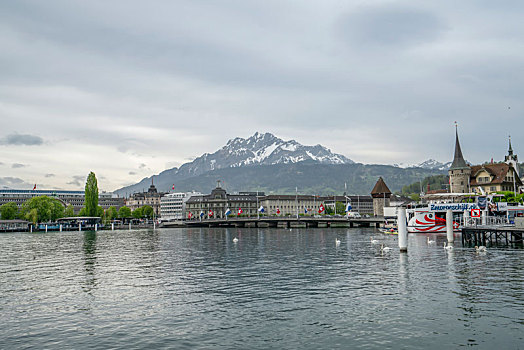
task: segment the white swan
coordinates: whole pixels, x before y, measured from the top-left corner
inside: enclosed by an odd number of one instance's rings
[[[336,246],[339,246],[341,242],[337,237],[335,241]]]
[[[487,252],[487,248],[484,246],[475,246],[476,251],[477,253],[482,252]]]
[[[384,244],[382,244],[381,247],[381,251],[384,252],[389,252],[393,249],[390,247],[384,246]]]
[[[379,241],[375,239],[374,240],[372,236],[370,239],[371,244],[378,244],[379,242]]]
[[[238,238],[236,236],[234,239],[233,237],[233,242],[236,243],[238,242]]]
[[[435,244],[435,241],[434,240],[430,240],[428,236],[427,238],[427,244],[430,245]]]
[[[444,242],[443,248],[447,250],[451,250],[453,249],[453,245],[450,245],[446,243],[448,242]]]

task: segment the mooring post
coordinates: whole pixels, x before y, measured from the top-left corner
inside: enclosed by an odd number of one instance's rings
[[[482,213],[481,223],[482,225],[486,225],[487,216],[486,215],[487,211],[485,210],[483,210]]]
[[[454,243],[453,226],[453,214],[452,210],[447,210],[446,213],[446,226],[447,238],[448,244],[452,244]]]
[[[80,222],[79,225],[79,231],[81,231],[82,224]]]
[[[48,230],[48,226],[46,223],[45,227],[45,231],[47,234]]]
[[[464,223],[463,227],[467,227],[469,224],[469,219],[470,215],[468,214],[470,214],[468,210],[464,210],[463,218],[464,222]]]
[[[33,225],[30,225],[30,231],[32,234],[33,230]]]
[[[98,226],[97,222],[96,224],[95,222],[95,232],[97,232]]]
[[[131,221],[129,224],[129,230],[131,230]]]
[[[407,252],[407,232],[406,213],[406,209],[404,208],[399,208],[397,216],[398,232],[398,242],[400,250],[400,252]]]
[[[114,231],[114,221],[111,225],[112,231]]]
[[[60,224],[59,227],[59,231],[62,232],[63,228],[62,224]]]

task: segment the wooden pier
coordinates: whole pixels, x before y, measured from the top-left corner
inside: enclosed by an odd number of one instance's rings
[[[463,246],[506,246],[523,248],[523,240],[524,230],[523,228],[507,227],[503,227],[499,226],[495,227],[484,226],[482,227],[467,227],[462,229],[462,242]]]

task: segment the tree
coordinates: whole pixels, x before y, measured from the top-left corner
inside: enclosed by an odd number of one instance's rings
[[[137,218],[138,219],[143,217],[143,209],[142,207],[138,207],[140,208],[135,209],[132,213],[133,218]]]
[[[82,207],[78,214],[78,216],[83,217],[87,216],[87,211],[85,207]]]
[[[107,209],[106,214],[106,219],[109,220],[113,220],[117,218],[118,214],[118,213],[115,207],[113,206],[111,206]]]
[[[123,206],[118,211],[118,217],[121,218],[127,218],[131,217],[131,211],[129,207]]]
[[[71,217],[75,216],[74,211],[74,209],[72,205],[70,203],[66,208],[64,214],[67,217]]]
[[[88,175],[85,187],[85,200],[84,205],[86,209],[86,215],[93,217],[97,216],[98,201],[99,195],[97,181],[95,174],[91,171],[89,175]]]
[[[143,216],[150,218],[152,218],[154,215],[154,211],[152,207],[148,205],[145,205],[143,208],[142,206]]]
[[[16,203],[12,202],[8,202],[0,206],[0,215],[1,219],[6,220],[11,220],[16,218],[18,214],[18,207]]]
[[[60,201],[49,197],[44,195],[45,196],[34,197],[30,199],[24,203],[21,210],[22,216],[28,220],[35,222],[33,223],[39,222],[54,221],[59,218],[64,216],[64,207]]]

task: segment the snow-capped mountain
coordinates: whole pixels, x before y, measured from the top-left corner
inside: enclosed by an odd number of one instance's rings
[[[311,161],[316,163],[331,164],[353,164],[354,162],[342,155],[333,153],[325,147],[320,145],[312,146],[305,146],[293,140],[285,141],[269,133],[262,134],[257,132],[254,135],[246,139],[242,138],[236,138],[228,141],[227,144],[217,151],[211,154],[207,153],[196,159],[190,163],[185,164],[180,167],[179,172],[194,176],[208,171],[231,167],[238,167],[254,165],[266,165],[296,163],[304,161]]]
[[[448,170],[452,163],[453,162],[443,163],[442,163],[433,159],[429,159],[425,161],[422,161],[424,162],[414,164],[404,163],[393,164],[393,166],[401,168],[420,168],[436,170]]]
[[[166,191],[177,181],[194,177],[216,170],[231,168],[238,168],[262,165],[291,164],[303,162],[310,162],[316,164],[354,164],[354,162],[342,155],[333,153],[327,148],[321,145],[305,146],[293,140],[285,141],[269,133],[262,134],[257,132],[247,139],[239,138],[229,140],[227,144],[212,154],[206,153],[190,162],[179,167],[166,170],[154,177],[154,182],[159,190]],[[122,195],[144,190],[148,188],[151,182],[151,176],[136,184],[119,189],[115,192]]]

